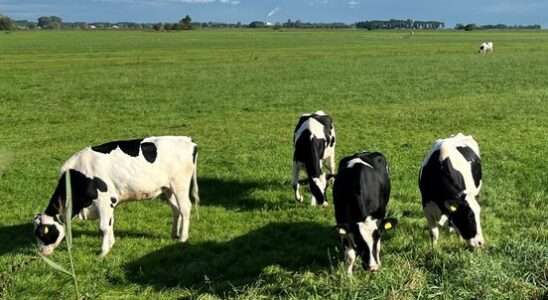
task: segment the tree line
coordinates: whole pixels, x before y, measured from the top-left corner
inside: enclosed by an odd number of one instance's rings
[[[356,28],[371,30],[378,29],[441,29],[445,28],[445,23],[438,21],[414,21],[410,19],[403,20],[392,19],[388,20],[376,20],[366,21],[368,20],[358,22],[355,24]]]
[[[472,31],[474,30],[495,29],[503,30],[508,29],[518,29],[537,30],[541,29],[541,25],[508,25],[504,24],[488,25],[477,25],[473,23],[465,25],[463,24],[456,24],[455,29],[458,30]]]
[[[193,22],[191,17],[187,15],[179,21],[174,23],[161,23],[115,22],[63,22],[62,18],[55,16],[43,16],[38,18],[36,22],[25,20],[13,20],[7,16],[0,13],[0,30],[29,29],[48,29],[50,30],[61,29],[149,29],[158,31],[187,30],[198,28],[271,28],[277,30],[287,28],[307,29],[310,28],[354,28],[372,30],[385,29],[383,30],[398,29],[406,29],[410,30],[429,29],[434,30],[441,29],[445,29],[445,23],[438,21],[415,21],[410,19],[402,20],[393,19],[387,20],[366,20],[350,24],[339,22],[323,23],[303,22],[299,20],[292,21],[290,18],[285,22],[281,22],[271,23],[257,20],[246,24],[239,22],[235,23],[213,22]],[[457,24],[454,29],[468,31],[486,29],[531,29],[536,30],[541,29],[541,25],[511,25],[499,24],[495,25]]]

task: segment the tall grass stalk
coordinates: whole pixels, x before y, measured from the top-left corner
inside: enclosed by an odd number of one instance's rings
[[[64,215],[65,221],[66,241],[70,264],[71,270],[70,272],[63,267],[57,263],[46,257],[41,254],[40,255],[45,262],[54,269],[64,273],[72,277],[75,287],[76,299],[81,299],[75,271],[74,266],[74,262],[72,252],[72,231],[71,227],[72,211],[72,191],[70,178],[70,174],[67,170],[65,180],[66,178],[66,199]]]

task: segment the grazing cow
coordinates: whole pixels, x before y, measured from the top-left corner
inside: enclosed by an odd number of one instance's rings
[[[305,169],[308,176],[308,182],[312,194],[311,203],[314,206],[318,204],[324,206],[328,206],[325,194],[327,187],[327,179],[322,170],[323,162],[325,161],[332,177],[335,166],[335,131],[332,119],[322,111],[318,111],[312,114],[304,114],[300,118],[294,132],[294,152],[292,174],[292,186],[294,190],[296,201],[302,202],[303,198],[299,191],[299,173],[301,169]]]
[[[481,42],[479,49],[479,53],[482,54],[490,52],[492,53],[493,51],[493,43],[491,42],[483,42],[482,44]]]
[[[345,255],[348,265],[347,272],[351,276],[354,263],[357,255],[361,258],[363,269],[375,271],[380,267],[380,238],[384,232],[396,226],[397,220],[393,218],[385,218],[387,205],[389,200],[391,186],[386,159],[381,153],[360,152],[340,160],[338,172],[333,187],[333,197],[337,226],[345,251]]]
[[[424,213],[427,220],[433,245],[437,243],[439,232],[438,226],[448,225],[453,227],[460,236],[467,241],[470,246],[475,247],[481,246],[484,242],[480,222],[480,207],[478,203],[478,198],[482,182],[482,174],[479,148],[477,143],[472,136],[466,136],[460,133],[455,136],[444,139],[440,139],[435,142],[425,160],[420,171],[419,182]]]
[[[61,175],[56,188],[44,213],[35,217],[35,233],[42,255],[50,255],[65,236],[64,218],[64,210],[66,202],[66,175],[69,171],[72,191],[72,215],[81,219],[99,219],[99,225],[103,235],[101,255],[106,255],[115,242],[113,230],[114,216],[114,208],[121,203],[132,200],[145,200],[165,194],[171,206],[173,215],[172,236],[184,243],[188,237],[191,206],[190,197],[197,205],[199,201],[196,173],[197,146],[189,137],[175,136],[165,136],[123,141],[116,141],[97,146],[88,147],[78,152],[65,162],[61,169]]]

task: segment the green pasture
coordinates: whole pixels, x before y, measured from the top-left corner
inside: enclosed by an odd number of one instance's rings
[[[108,141],[159,135],[191,135],[199,144],[198,174],[201,200],[198,216],[193,210],[189,243],[182,245],[170,238],[171,210],[161,199],[123,205],[115,211],[115,235],[118,240],[106,258],[98,257],[101,241],[97,222],[74,222],[74,255],[80,289],[88,299],[433,299],[547,299],[548,282],[548,31],[425,32],[340,30],[197,30],[189,32],[91,31],[68,31],[0,32],[0,299],[75,299],[71,278],[53,270],[37,256],[31,221],[35,214],[44,210],[55,187],[62,163],[78,150]],[[393,185],[388,214],[399,219],[398,228],[382,240],[382,267],[377,273],[364,272],[358,264],[353,279],[347,277],[343,268],[343,253],[332,227],[335,223],[332,204],[326,210],[295,203],[290,185],[293,127],[301,114],[322,109],[333,117],[337,134],[337,160],[362,149],[383,152],[388,160]],[[434,140],[460,132],[475,136],[482,152],[484,182],[480,202],[486,247],[472,252],[454,235],[443,230],[437,248],[431,247],[416,180],[421,163]],[[64,242],[50,258],[67,267],[69,260]],[[494,42],[494,54],[480,56],[476,50],[484,39]]]

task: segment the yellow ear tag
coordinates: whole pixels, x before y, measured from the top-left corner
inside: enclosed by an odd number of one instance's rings
[[[44,229],[44,233],[47,234],[49,231],[48,227],[45,227]]]
[[[391,229],[392,228],[392,224],[388,222],[389,223],[385,223],[384,228],[386,230]]]
[[[342,235],[346,235],[347,233],[345,229],[344,228],[340,228],[339,230],[339,234]]]
[[[457,207],[453,205],[452,205],[449,207],[451,212],[453,212],[457,211]]]

